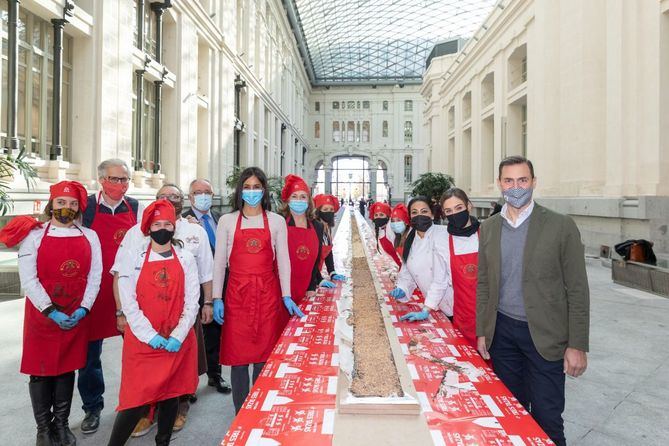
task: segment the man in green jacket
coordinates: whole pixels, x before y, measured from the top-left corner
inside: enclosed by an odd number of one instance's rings
[[[586,370],[589,338],[589,290],[585,266],[584,249],[577,226],[570,217],[556,213],[533,202],[532,195],[536,180],[532,163],[523,156],[506,157],[500,164],[498,181],[505,203],[500,213],[489,218],[482,225],[480,231],[477,295],[477,336],[478,350],[484,359],[491,359],[496,374],[557,445],[566,445],[562,415],[565,403],[565,373],[576,378]]]

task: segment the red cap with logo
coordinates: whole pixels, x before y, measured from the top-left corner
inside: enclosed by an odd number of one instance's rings
[[[385,203],[381,202],[376,202],[371,205],[370,210],[370,218],[373,218],[374,214],[378,212],[383,212],[386,216],[390,217],[391,211],[391,209],[389,205]]]
[[[142,232],[144,235],[148,235],[151,224],[155,221],[166,220],[175,225],[176,223],[175,207],[167,200],[162,199],[153,202],[147,206],[143,213],[141,227]]]
[[[338,211],[340,207],[339,200],[332,195],[326,194],[318,194],[314,198],[315,207],[318,209],[325,205],[330,205],[334,207],[334,212]]]
[[[406,225],[410,225],[410,220],[407,208],[403,203],[398,203],[392,210],[390,217],[391,219],[395,218],[403,221]]]
[[[80,183],[76,181],[62,181],[51,186],[50,187],[50,201],[58,197],[67,197],[74,198],[78,200],[79,209],[84,212],[87,206],[87,192],[84,186]]]
[[[281,198],[283,202],[287,202],[291,194],[298,191],[304,191],[310,194],[310,190],[307,184],[301,177],[292,174],[288,174],[285,178],[284,186],[281,193]]]

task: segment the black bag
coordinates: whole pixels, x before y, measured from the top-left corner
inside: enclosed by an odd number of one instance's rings
[[[637,240],[629,240],[615,245],[614,248],[617,253],[622,256],[625,261],[631,261],[655,265],[657,264],[657,259],[653,250],[653,243],[646,240],[641,239]]]

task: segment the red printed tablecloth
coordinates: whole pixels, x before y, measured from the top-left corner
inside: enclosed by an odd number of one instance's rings
[[[360,233],[363,240],[374,254],[372,260],[373,272],[386,294],[385,302],[390,314],[435,446],[457,445],[462,446],[485,445],[536,446],[553,444],[532,418],[516,400],[477,353],[442,313],[436,311],[423,323],[399,322],[399,315],[419,309],[422,298],[414,295],[409,303],[400,303],[386,295],[394,286],[392,274],[397,268],[388,256],[377,254],[371,228],[363,222]],[[320,290],[316,296],[303,302],[302,306],[307,316],[301,319],[291,319],[237,417],[233,422],[221,444],[227,446],[277,445],[296,446],[331,445],[333,439],[339,358],[335,337],[335,321],[338,315],[337,302],[343,288],[339,285],[335,290]]]

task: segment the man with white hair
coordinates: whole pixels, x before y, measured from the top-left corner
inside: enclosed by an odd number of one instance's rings
[[[109,272],[115,258],[119,246],[127,230],[141,220],[142,210],[136,199],[125,196],[130,184],[131,176],[127,163],[120,159],[107,159],[98,166],[98,180],[101,187],[100,192],[89,195],[86,209],[83,215],[83,225],[95,231],[100,239],[103,265],[103,273],[99,293],[88,317],[90,321],[89,348],[85,367],[79,370],[78,387],[83,404],[85,415],[81,425],[82,434],[91,434],[96,432],[99,426],[100,413],[104,406],[103,394],[105,389],[101,358],[102,343],[104,339],[119,335],[123,332],[127,323],[122,311],[117,291],[113,283],[113,276]]]

